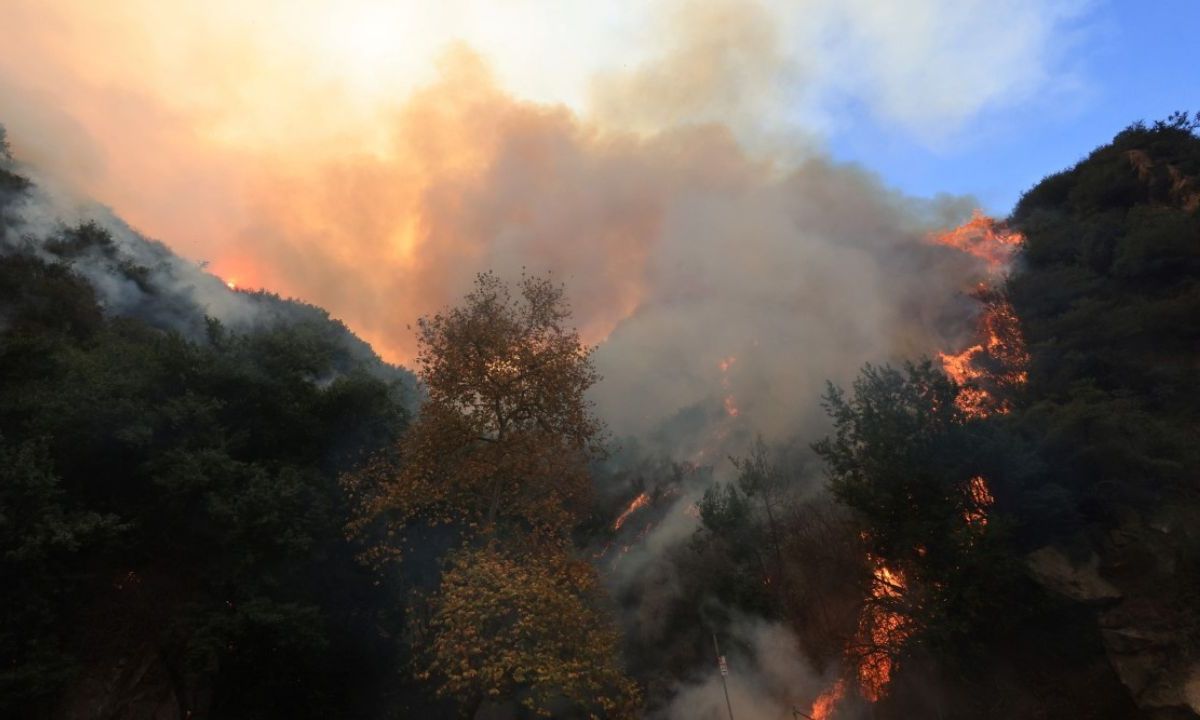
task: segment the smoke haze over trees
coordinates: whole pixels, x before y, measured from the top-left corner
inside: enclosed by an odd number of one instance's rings
[[[762,134],[786,159],[768,163],[724,106],[749,107],[772,83],[720,93],[743,64],[775,79],[786,63],[766,15],[738,17],[736,42],[713,54],[706,24],[728,19],[716,12],[664,56],[597,86],[598,114],[516,98],[471,51],[453,50],[436,76],[387,114],[386,152],[317,153],[317,162],[262,163],[254,173],[217,152],[198,161],[209,181],[236,167],[254,225],[233,232],[221,213],[205,231],[255,241],[244,257],[223,248],[211,267],[182,258],[52,176],[0,149],[0,558],[9,586],[0,636],[0,713],[21,717],[722,717],[726,686],[739,718],[791,718],[793,709],[826,719],[917,717],[1190,718],[1200,709],[1200,573],[1197,354],[1200,349],[1200,141],[1191,115],[1131,126],[1083,160],[1030,189],[1005,224],[970,216],[970,198],[912,198],[798,140]],[[663,96],[663,80],[698,57],[719,60],[677,96]],[[226,193],[202,182],[190,193],[152,188],[161,209]],[[301,289],[351,323],[349,328],[318,307],[236,285]],[[963,223],[970,243],[939,242],[937,231]],[[716,635],[731,672],[722,680],[711,644]],[[915,119],[919,111],[893,98],[890,112]],[[415,375],[378,357],[413,362]]]

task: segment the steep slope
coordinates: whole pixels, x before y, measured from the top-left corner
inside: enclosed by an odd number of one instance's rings
[[[310,717],[363,716],[393,664],[394,647],[379,632],[394,629],[395,598],[355,561],[356,548],[344,539],[347,502],[337,476],[364,456],[394,441],[407,422],[412,375],[379,361],[370,348],[322,310],[262,293],[239,293],[95,207],[78,216],[23,177],[7,155],[0,157],[0,572],[8,583],[0,608],[0,716],[59,718]]]
[[[1011,218],[1026,236],[1022,269],[1011,278],[1008,291],[1024,330],[1032,360],[1019,426],[1035,444],[1049,471],[1043,497],[1058,497],[1057,522],[1043,529],[1053,543],[1033,556],[1032,568],[1049,588],[1093,607],[1111,663],[1147,717],[1196,717],[1200,710],[1200,502],[1200,246],[1200,141],[1195,120],[1178,115],[1150,126],[1136,123],[1072,168],[1043,180],[1023,197]]]

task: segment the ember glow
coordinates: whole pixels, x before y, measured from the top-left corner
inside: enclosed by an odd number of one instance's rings
[[[982,341],[954,354],[938,353],[945,372],[961,386],[957,402],[964,413],[975,418],[995,413],[1005,413],[1011,411],[1011,400],[1007,397],[998,397],[986,388],[1012,390],[1026,382],[1029,358],[1017,318],[1009,302],[996,294],[984,291],[979,296],[985,307],[978,324]]]
[[[613,524],[612,529],[615,531],[619,531],[631,515],[644,507],[648,504],[650,499],[648,493],[642,492],[636,497],[616,519]]]
[[[874,566],[871,590],[871,596],[860,618],[854,653],[858,657],[857,675],[862,696],[871,702],[876,702],[885,696],[895,668],[895,658],[900,648],[911,635],[913,630],[909,619],[894,608],[901,599],[906,587],[903,575],[891,569],[879,558],[869,558]]]
[[[988,510],[994,504],[995,500],[983,476],[975,476],[967,483],[968,507],[964,514],[964,518],[969,525],[984,528],[988,521]]]
[[[972,294],[984,306],[977,325],[978,341],[958,353],[938,353],[943,369],[960,387],[955,403],[970,418],[1011,411],[1011,401],[1005,394],[998,397],[995,391],[1009,391],[1026,382],[1029,359],[1016,315],[1005,297],[982,282]],[[853,664],[860,694],[872,704],[885,697],[896,668],[896,656],[914,631],[910,619],[897,609],[907,588],[903,573],[888,566],[882,559],[867,555],[873,569],[870,595],[859,617],[856,635],[845,656]],[[976,210],[970,221],[953,230],[930,236],[933,242],[960,250],[984,261],[990,277],[1001,278],[1009,268],[1022,241],[1022,236]],[[982,529],[988,525],[988,512],[995,500],[983,476],[972,477],[966,484],[963,518],[967,526]],[[829,718],[845,691],[841,679],[814,702],[812,717]],[[918,555],[924,555],[924,548],[917,548]]]

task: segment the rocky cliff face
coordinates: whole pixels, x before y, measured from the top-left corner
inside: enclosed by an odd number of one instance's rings
[[[1153,720],[1175,720],[1200,718],[1200,665],[1180,628],[1187,620],[1163,588],[1175,584],[1177,545],[1174,535],[1184,531],[1176,525],[1146,522],[1131,516],[1120,527],[1112,531],[1100,549],[1082,558],[1071,558],[1065,549],[1049,545],[1030,554],[1026,560],[1030,573],[1050,592],[1092,608],[1110,664],[1136,704]]]

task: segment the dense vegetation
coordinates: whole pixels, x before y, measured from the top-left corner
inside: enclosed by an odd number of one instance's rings
[[[734,609],[786,622],[817,661],[842,666],[838,672],[874,703],[873,717],[1195,717],[1186,690],[1200,647],[1196,598],[1200,592],[1200,365],[1200,142],[1197,119],[1180,113],[1154,125],[1134,124],[1071,169],[1047,178],[1023,196],[1010,221],[1026,238],[1016,269],[987,303],[1012,303],[1018,334],[976,359],[997,413],[963,412],[956,385],[928,362],[865,369],[848,393],[832,387],[826,399],[834,433],[814,445],[838,505],[830,508],[805,494],[806,462],[761,448],[741,463],[738,481],[711,489],[701,504],[702,529],[692,546],[708,577],[697,590]],[[1015,374],[1009,363],[1023,336],[1029,364]],[[853,717],[855,698],[851,692],[839,710]]]
[[[391,648],[378,639],[377,627],[392,609],[343,536],[347,504],[336,477],[360,457],[393,440],[407,424],[398,386],[345,348],[342,328],[317,314],[238,333],[209,318],[204,337],[193,339],[146,318],[105,314],[91,285],[66,264],[74,255],[99,249],[112,258],[119,277],[151,285],[150,270],[123,259],[105,229],[89,225],[64,229],[39,251],[0,254],[0,560],[6,586],[0,606],[0,715],[80,713],[79,703],[91,703],[94,716],[124,712],[104,705],[165,691],[180,709],[224,717],[327,717],[344,712],[390,663]],[[1,169],[3,212],[29,184]]]
[[[959,387],[929,361],[865,368],[852,387],[827,392],[830,434],[782,448],[759,443],[734,460],[735,480],[712,484],[711,469],[650,458],[606,464],[605,430],[592,415],[585,394],[598,378],[570,322],[560,287],[534,277],[512,289],[485,274],[461,306],[420,321],[422,412],[409,423],[404,374],[381,363],[324,312],[261,294],[237,294],[270,310],[251,322],[221,323],[95,224],[61,228],[35,244],[19,236],[16,211],[33,187],[0,157],[0,569],[9,584],[0,603],[0,715],[139,717],[168,698],[177,717],[633,716],[658,712],[681,685],[711,671],[711,632],[722,635],[730,654],[755,652],[741,626],[751,617],[795,634],[818,675],[841,682],[837,717],[852,717],[870,702],[872,717],[1188,718],[1186,686],[1200,654],[1200,283],[1200,140],[1195,119],[1177,114],[1153,125],[1135,124],[1070,169],[1047,178],[1023,196],[1010,221],[1026,238],[1016,269],[989,302],[1010,304],[1029,365],[988,388],[1003,410],[981,415],[962,407]],[[604,485],[640,492],[645,507],[670,506],[685,487],[709,487],[696,507],[699,529],[607,596],[601,581],[628,497],[614,498]],[[139,301],[115,311],[98,290],[96,275],[137,289]],[[1008,372],[1004,353],[978,357],[984,375]]]
[[[872,554],[906,577],[906,592],[883,601],[905,621],[895,652],[912,667],[934,667],[949,697],[930,705],[928,690],[908,690],[903,673],[890,708],[899,716],[916,710],[976,717],[1039,713],[1051,716],[1194,716],[1186,685],[1200,642],[1196,593],[1200,588],[1200,384],[1200,137],[1200,120],[1180,113],[1150,126],[1135,124],[1073,168],[1045,179],[1021,199],[1011,220],[1027,239],[1003,295],[1013,306],[1030,360],[1026,383],[1003,386],[1010,411],[985,418],[954,418],[953,390],[925,365],[900,371],[866,368],[849,401],[835,389],[828,398],[836,434],[815,447],[828,463],[833,494],[855,511]],[[970,480],[985,477],[995,501],[983,533],[972,532]]]
[[[588,463],[603,454],[601,427],[584,395],[597,379],[589,351],[566,323],[569,317],[562,288],[543,278],[523,278],[516,298],[497,276],[483,273],[461,307],[420,320],[418,366],[427,394],[421,413],[397,448],[346,477],[362,507],[352,526],[370,544],[369,556],[400,565],[401,576],[414,577],[402,567],[406,556],[431,554],[429,543],[413,543],[423,529],[441,527],[456,539],[444,558],[444,570],[426,584],[430,596],[414,615],[418,676],[436,686],[437,694],[474,715],[486,708],[516,701],[539,716],[628,718],[637,715],[639,692],[618,664],[619,633],[604,611],[596,568],[575,555],[572,534],[587,514],[592,489]]]

